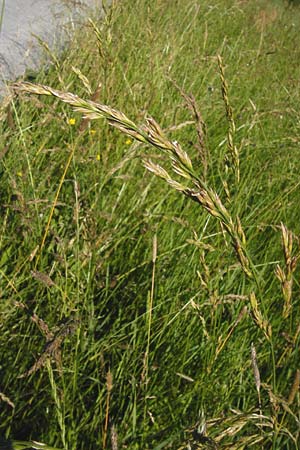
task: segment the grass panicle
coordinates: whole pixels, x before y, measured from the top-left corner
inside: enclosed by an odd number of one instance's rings
[[[125,114],[110,107],[89,100],[85,100],[72,93],[66,93],[59,91],[47,86],[37,85],[26,82],[14,85],[16,90],[39,95],[51,95],[72,106],[74,110],[83,114],[85,118],[92,120],[101,118],[105,118],[109,124],[115,127],[127,135],[141,142],[150,144],[150,145],[166,152],[171,161],[171,167],[175,173],[183,178],[191,181],[195,188],[190,188],[173,179],[166,170],[162,167],[149,161],[144,162],[145,167],[157,176],[165,180],[173,188],[183,193],[204,207],[208,213],[217,218],[228,233],[231,239],[232,244],[242,268],[245,274],[251,278],[254,276],[253,267],[245,248],[245,236],[240,221],[237,217],[237,226],[218,195],[213,189],[207,187],[203,180],[199,179],[194,173],[192,163],[190,158],[177,141],[172,141],[168,140],[163,131],[153,118],[146,119],[146,124],[140,127],[127,118]]]

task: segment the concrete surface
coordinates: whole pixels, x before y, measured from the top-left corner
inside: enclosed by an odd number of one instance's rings
[[[56,49],[61,48],[68,35],[78,23],[90,12],[90,8],[101,10],[101,0],[0,0],[0,16],[2,14],[2,21],[0,25],[0,92],[3,91],[5,80],[13,80],[24,73],[27,68],[35,70],[39,67],[40,59],[43,51],[34,35],[38,35],[43,40],[48,43],[51,49]]]

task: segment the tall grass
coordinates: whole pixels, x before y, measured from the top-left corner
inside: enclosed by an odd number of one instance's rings
[[[299,92],[296,82],[298,49],[295,43],[300,12],[281,3],[220,1],[213,5],[192,0],[156,2],[124,0],[114,4],[101,24],[92,19],[62,60],[46,73],[37,74],[36,83],[19,82],[2,107],[2,203],[0,276],[1,280],[1,360],[1,428],[6,438],[43,442],[58,448],[74,449],[249,448],[298,448],[299,430],[299,284],[298,192]]]

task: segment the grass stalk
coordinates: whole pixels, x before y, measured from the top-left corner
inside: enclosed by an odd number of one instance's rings
[[[0,14],[0,33],[1,35],[3,24],[4,14],[5,8],[5,4],[6,0],[2,0],[2,2]]]
[[[58,422],[60,430],[61,430],[61,439],[63,446],[64,450],[67,449],[66,434],[65,420],[64,416],[63,407],[60,397],[59,391],[57,385],[55,381],[53,370],[51,364],[50,359],[47,359],[46,365],[48,373],[51,389],[52,394],[55,405],[55,409]]]
[[[43,250],[45,245],[48,234],[50,229],[51,223],[53,216],[59,197],[61,190],[67,174],[75,152],[76,148],[75,146],[72,146],[62,175],[60,179],[59,183],[51,208],[48,218],[48,219],[42,238],[40,246],[35,258],[35,269],[38,265],[38,263],[42,255]]]

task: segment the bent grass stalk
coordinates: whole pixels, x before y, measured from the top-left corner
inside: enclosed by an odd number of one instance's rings
[[[198,203],[212,216],[218,220],[230,236],[231,243],[244,273],[250,278],[254,278],[257,282],[255,268],[247,252],[245,236],[239,218],[233,218],[222,202],[218,194],[207,186],[205,182],[196,175],[190,158],[177,141],[170,141],[165,135],[163,131],[153,118],[146,118],[146,125],[138,126],[123,113],[108,106],[89,100],[85,100],[72,93],[59,91],[48,86],[24,82],[13,85],[16,91],[40,95],[53,96],[72,106],[74,110],[81,113],[90,120],[104,118],[112,125],[127,135],[141,142],[146,143],[166,153],[170,160],[172,169],[175,174],[184,179],[184,184],[176,180],[161,166],[150,161],[143,161],[144,166],[151,172],[164,180],[172,187]],[[48,223],[41,247],[43,247],[50,222]]]
[[[42,239],[40,246],[39,251],[37,254],[35,264],[35,269],[37,266],[40,258],[42,254],[45,243],[49,232],[50,226],[53,216],[58,200],[62,187],[68,171],[73,158],[76,147],[73,145],[70,152],[67,162],[65,166],[64,171],[60,179],[59,185],[56,192],[55,196],[49,215],[48,219]]]

